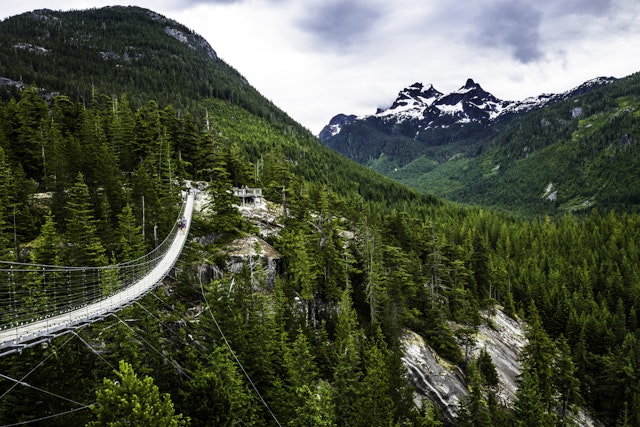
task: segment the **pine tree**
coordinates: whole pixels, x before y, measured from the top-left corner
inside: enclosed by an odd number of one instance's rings
[[[119,370],[114,372],[119,380],[104,379],[102,388],[96,391],[96,404],[91,408],[96,418],[86,425],[90,427],[122,427],[136,425],[154,427],[175,427],[187,425],[187,420],[180,415],[176,415],[173,404],[168,394],[161,394],[150,376],[139,379],[131,366],[124,361],[120,361]]]
[[[540,397],[545,405],[545,409],[550,412],[555,406],[555,390],[553,384],[554,377],[553,366],[553,359],[555,355],[555,348],[551,340],[544,329],[535,304],[532,303],[529,309],[529,317],[528,326],[525,335],[527,339],[527,343],[522,350],[520,356],[523,371],[528,371],[535,376],[537,383],[540,387],[539,391]]]
[[[440,419],[438,409],[436,405],[432,402],[426,400],[422,400],[421,407],[416,422],[416,427],[442,427],[442,422]]]
[[[391,381],[388,364],[389,352],[379,326],[365,347],[364,354],[364,374],[360,388],[360,397],[357,411],[353,416],[357,417],[356,425],[376,427],[388,427],[393,425],[395,417],[395,407],[391,396],[392,392],[390,387]]]
[[[353,309],[349,287],[343,291],[338,311],[338,318],[336,328],[335,346],[337,354],[337,360],[333,376],[333,386],[334,395],[333,399],[336,409],[336,424],[342,426],[354,426],[359,425],[354,415],[358,409],[358,401],[360,393],[359,386],[362,377],[360,348],[363,337],[362,333],[358,328],[356,311]]]
[[[307,339],[303,332],[299,330],[296,340],[290,346],[285,346],[284,357],[284,365],[287,371],[288,381],[290,391],[293,396],[289,403],[290,409],[289,426],[304,427],[310,425],[334,426],[335,410],[329,385],[324,381],[318,380],[318,374],[316,364]]]
[[[550,427],[554,425],[554,420],[552,414],[547,411],[545,402],[540,390],[540,386],[535,371],[524,370],[518,378],[518,387],[516,391],[516,399],[514,403],[514,412],[515,418],[520,426],[525,427],[535,426],[544,427]]]
[[[489,426],[493,425],[490,412],[484,397],[483,390],[481,382],[482,378],[476,367],[475,361],[470,364],[470,372],[468,375],[469,381],[470,393],[462,398],[459,403],[456,418],[456,425],[465,427],[480,426]]]
[[[7,202],[8,202],[10,196],[11,190],[10,184],[12,176],[4,150],[0,146],[0,260],[15,260],[17,256],[15,252],[14,245],[12,244],[6,229],[7,227],[6,215],[9,207]]]
[[[67,232],[66,232],[68,244],[67,248],[63,253],[63,261],[69,265],[88,266],[99,266],[106,265],[108,260],[106,256],[106,252],[97,234],[97,226],[94,218],[90,200],[88,187],[84,182],[84,178],[82,174],[78,174],[76,182],[69,192],[69,200],[67,204],[68,219],[67,220]]]
[[[145,247],[143,239],[142,230],[141,226],[136,224],[136,220],[131,207],[128,203],[118,216],[118,227],[116,234],[118,240],[118,244],[116,253],[116,257],[119,262],[135,259],[145,254]]]
[[[136,161],[136,155],[134,149],[135,127],[135,121],[133,113],[130,108],[126,95],[119,98],[113,98],[110,119],[110,130],[109,141],[112,153],[118,159],[121,170],[128,171],[134,170]]]
[[[182,390],[182,398],[185,411],[189,413],[193,425],[223,426],[240,425],[252,426],[259,425],[258,418],[258,409],[256,400],[246,386],[245,381],[239,369],[231,357],[227,348],[218,346],[210,352],[204,365],[195,373]]]
[[[567,425],[568,419],[576,410],[576,406],[583,403],[580,391],[580,384],[578,380],[575,376],[576,368],[571,356],[571,352],[567,340],[562,335],[556,340],[557,354],[554,360],[554,384],[558,394],[558,406],[559,420],[561,425]]]
[[[62,240],[56,230],[56,225],[50,211],[45,217],[45,222],[42,226],[40,236],[35,240],[33,248],[30,254],[32,262],[34,263],[50,265],[59,265],[62,248]]]
[[[228,172],[223,167],[217,167],[211,172],[213,179],[209,186],[210,201],[207,207],[210,211],[210,219],[215,231],[220,233],[235,234],[241,229],[243,218],[236,206],[233,206],[240,201],[235,196]]]
[[[42,178],[43,170],[43,159],[42,155],[44,140],[44,122],[46,118],[47,107],[45,101],[35,89],[21,91],[21,98],[16,107],[14,120],[16,120],[15,126],[17,131],[14,138],[9,139],[11,143],[10,150],[17,164],[22,164],[28,178],[32,178],[38,181]]]
[[[305,427],[309,426],[326,427],[333,427],[338,425],[335,422],[335,406],[332,400],[331,386],[325,381],[319,381],[314,388],[306,384],[296,390],[298,400],[302,402],[295,410],[295,417],[289,421],[288,425],[292,427]]]
[[[499,379],[497,371],[493,362],[490,355],[485,347],[483,347],[480,352],[477,359],[476,363],[478,371],[480,375],[482,384],[492,388],[496,388],[499,384]]]

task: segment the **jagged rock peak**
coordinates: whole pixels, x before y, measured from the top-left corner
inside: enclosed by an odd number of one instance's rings
[[[356,120],[358,116],[354,115],[346,115],[341,113],[336,115],[330,120],[329,124],[324,127],[320,132],[319,137],[321,140],[325,140],[341,131],[342,127]]]
[[[399,92],[399,93],[391,108],[392,110],[396,104],[400,103],[405,100],[416,100],[428,104],[432,103],[435,98],[442,96],[442,92],[437,91],[431,83],[426,89],[423,84],[419,82],[416,82]]]
[[[398,115],[404,119],[420,117],[425,109],[427,108],[443,95],[430,84],[426,88],[421,82],[417,82],[400,91],[391,106],[386,109],[379,108],[376,113],[376,116],[381,116]]]

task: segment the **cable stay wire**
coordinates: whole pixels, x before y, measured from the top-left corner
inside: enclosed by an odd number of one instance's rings
[[[27,378],[34,372],[42,366],[48,359],[57,354],[57,350],[53,350],[41,361],[26,374],[19,380],[10,379],[15,383],[0,396],[0,401],[18,385],[24,383]],[[65,341],[64,341],[60,347],[62,348],[74,338],[70,337]],[[83,325],[83,327],[87,325]]]
[[[19,380],[0,373],[0,377],[13,382],[13,385],[0,396],[0,401],[16,387],[20,385],[57,398],[71,403],[79,407],[70,410],[55,414],[46,416],[36,419],[10,424],[5,425],[1,427],[7,427],[30,424],[51,419],[71,413],[90,408],[94,403],[88,405],[33,385],[26,382],[27,378],[38,369],[52,357],[57,354],[57,350],[54,349],[42,360]],[[59,348],[63,348],[73,339],[73,335],[66,339]],[[85,327],[86,325],[81,326]]]
[[[192,377],[187,373],[186,369],[181,366],[178,362],[173,359],[170,359],[141,336],[141,334],[137,332],[132,328],[123,320],[118,317],[115,313],[109,314],[117,319],[117,320],[131,331],[148,346],[153,350],[162,358],[170,364],[189,380],[192,380]]]
[[[99,353],[85,340],[78,334],[77,335],[76,331],[72,331],[70,332],[74,335],[100,359],[106,364],[113,370],[115,371],[117,369]]]
[[[33,423],[37,423],[73,413],[91,408],[91,406],[95,404],[95,402],[91,404],[84,407],[74,408],[70,410],[63,412],[46,416],[39,418],[10,424],[6,424],[0,427],[12,427],[25,425]]]
[[[266,409],[279,427],[283,427],[279,421],[276,416],[273,412],[252,380],[232,348],[216,319],[206,297],[202,280],[199,279],[202,296],[206,305],[206,308],[214,322],[215,325],[234,359],[258,396],[261,402]]]
[[[0,261],[0,349],[28,347],[41,336],[52,337],[84,323],[91,323],[101,319],[111,311],[116,311],[130,304],[156,286],[172,269],[184,248],[194,203],[194,194],[190,191],[179,215],[187,219],[186,228],[180,227],[175,222],[171,231],[157,248],[137,259],[104,267],[90,267],[58,266]]]
[[[8,376],[0,373],[0,377],[14,382],[19,385],[30,388],[49,395],[66,401],[82,407],[87,407],[87,405],[65,397],[30,384],[23,381],[18,380]]]

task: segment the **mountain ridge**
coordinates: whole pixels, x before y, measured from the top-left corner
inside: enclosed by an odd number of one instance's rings
[[[390,107],[377,110],[375,114],[357,116],[341,113],[333,117],[318,135],[323,142],[340,133],[343,127],[357,120],[376,119],[389,126],[396,126],[405,122],[413,123],[416,134],[427,129],[442,128],[474,122],[484,124],[499,120],[507,116],[531,111],[588,91],[595,87],[616,81],[615,77],[596,77],[562,93],[543,93],[534,97],[528,97],[519,101],[501,100],[485,90],[471,78],[467,79],[466,83],[458,89],[447,94],[440,92],[430,83],[427,88],[420,82],[413,83],[400,91]],[[404,136],[412,137],[408,133]]]
[[[452,201],[500,209],[525,215],[552,214],[564,211],[581,211],[597,209],[627,212],[640,210],[634,170],[640,159],[634,153],[638,137],[636,124],[640,105],[640,81],[638,73],[622,78],[598,77],[559,94],[545,94],[515,102],[499,100],[471,79],[457,91],[441,96],[428,105],[422,102],[420,92],[426,88],[414,84],[400,94],[394,107],[367,116],[352,118],[348,124],[333,123],[333,136],[323,139],[323,143],[332,149],[360,163],[423,192]],[[559,191],[551,201],[544,195],[550,183]],[[622,148],[631,155],[618,155]],[[411,117],[401,115],[409,110]]]

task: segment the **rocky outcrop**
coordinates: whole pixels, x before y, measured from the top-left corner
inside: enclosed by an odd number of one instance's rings
[[[468,393],[464,374],[460,368],[442,359],[427,345],[421,336],[411,331],[406,331],[403,337],[404,353],[403,361],[407,369],[411,383],[415,388],[415,396],[418,401],[427,400],[436,403],[439,407],[444,419],[448,422],[454,421],[459,400]]]
[[[408,371],[411,382],[415,388],[417,399],[427,399],[438,404],[445,421],[454,422],[458,403],[468,393],[467,382],[461,368],[439,357],[417,333],[406,331],[403,341],[405,352],[403,360]],[[526,342],[523,323],[507,316],[503,311],[497,309],[492,313],[485,313],[485,318],[475,337],[476,341],[471,353],[476,356],[483,347],[487,350],[498,373],[499,381],[497,396],[505,405],[510,405],[514,400],[517,387],[516,378],[520,372],[519,355]]]
[[[252,277],[256,277],[256,284],[262,282],[258,277],[266,276],[266,283],[268,288],[272,287],[278,271],[280,256],[282,255],[265,241],[255,235],[242,238],[236,239],[226,246],[225,251],[227,255],[226,269],[233,273],[240,273],[246,266],[249,270]]]
[[[469,392],[465,376],[461,368],[439,357],[420,335],[407,330],[403,337],[404,356],[403,361],[407,369],[410,381],[415,388],[415,399],[420,402],[426,400],[436,403],[440,409],[445,425],[454,425],[458,404]],[[490,356],[498,374],[499,382],[497,397],[504,405],[512,406],[517,388],[517,378],[520,372],[519,354],[526,343],[524,323],[509,317],[500,308],[491,313],[484,313],[484,320],[476,335],[476,343],[470,354],[477,356],[481,349],[485,348]],[[603,424],[589,415],[584,409],[580,409],[574,421],[576,425],[592,427],[601,427]]]

